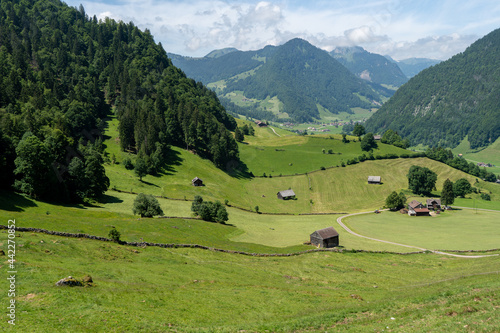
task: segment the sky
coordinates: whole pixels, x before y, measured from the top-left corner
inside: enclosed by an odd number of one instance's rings
[[[458,53],[462,52],[472,43],[500,26],[500,1],[496,0],[376,0],[372,1],[340,0],[279,0],[273,1],[229,0],[62,0],[69,5],[78,8],[82,3],[87,14],[103,20],[107,17],[127,23],[132,22],[142,30],[149,29],[157,42],[161,42],[166,52],[195,57],[201,57],[216,49],[233,47],[243,51],[260,49],[267,45],[281,45],[293,38],[301,38],[322,49],[330,51],[339,46],[360,46],[370,52],[390,56],[397,60],[415,57],[445,60]]]

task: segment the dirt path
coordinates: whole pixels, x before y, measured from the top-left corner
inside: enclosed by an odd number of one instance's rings
[[[349,233],[355,236],[376,241],[394,245],[401,246],[409,248],[417,249],[421,251],[429,251],[438,254],[445,255],[462,258],[481,258],[494,256],[498,256],[498,254],[486,255],[475,255],[471,256],[467,255],[462,255],[443,252],[434,250],[426,249],[421,247],[403,244],[388,241],[374,238],[365,236],[359,234],[354,232],[343,223],[341,219],[351,216],[374,213],[371,211],[369,212],[355,213],[342,216],[337,218],[337,223]]]
[[[270,127],[272,131],[279,137],[281,137],[281,135],[280,135],[274,130],[275,129],[269,126],[269,129]]]

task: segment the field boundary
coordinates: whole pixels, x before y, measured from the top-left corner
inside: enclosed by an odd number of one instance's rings
[[[480,256],[465,256],[449,254],[438,251],[424,250],[423,251],[407,252],[375,251],[338,248],[320,248],[288,253],[253,253],[242,251],[221,249],[197,244],[156,243],[144,242],[131,242],[121,241],[116,244],[145,248],[146,247],[175,248],[195,248],[231,254],[237,254],[258,257],[288,257],[320,252],[347,253],[391,254],[396,255],[426,254],[431,253],[445,254],[453,256],[471,258],[495,256],[499,256],[497,254]],[[16,227],[15,230],[21,232],[33,232],[56,236],[75,238],[83,238],[100,241],[117,243],[111,239],[104,237],[91,235],[83,233],[71,233],[47,230],[45,229],[25,227]],[[497,251],[500,249],[491,249],[493,250],[476,251],[479,252],[490,252]],[[8,226],[0,225],[0,229],[9,229]],[[469,251],[474,253],[474,250]]]

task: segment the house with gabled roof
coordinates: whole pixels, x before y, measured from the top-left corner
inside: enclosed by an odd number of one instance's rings
[[[310,241],[312,245],[323,248],[329,248],[339,246],[339,235],[337,231],[332,227],[327,228],[318,230],[314,232],[310,235]]]
[[[203,182],[200,178],[196,177],[192,180],[192,185],[195,186],[203,186]]]
[[[435,211],[441,210],[441,203],[440,199],[437,199],[431,198],[426,200],[427,206],[427,207],[430,211],[431,209]]]
[[[278,192],[277,195],[278,199],[285,200],[291,199],[295,198],[295,194],[293,190],[289,189],[290,190],[286,190]]]
[[[381,176],[368,176],[368,184],[381,184]]]
[[[416,200],[412,200],[408,205],[408,215],[411,216],[428,216],[431,214],[430,213],[429,209],[420,202]]]

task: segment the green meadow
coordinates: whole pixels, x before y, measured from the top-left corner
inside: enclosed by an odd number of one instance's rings
[[[488,211],[468,209],[458,209],[450,211],[445,211],[438,215],[413,217],[397,212],[384,211],[379,214],[367,214],[349,217],[343,221],[349,228],[357,233],[379,239],[435,250],[484,250],[500,248],[500,229],[498,225],[500,218],[500,211]]]
[[[336,222],[341,213],[365,212],[383,208],[387,196],[393,191],[404,191],[409,199],[425,201],[426,197],[415,197],[409,194],[406,174],[411,165],[425,166],[437,173],[438,179],[433,196],[438,197],[445,179],[467,178],[479,191],[489,193],[492,201],[481,200],[479,192],[457,199],[453,205],[494,210],[457,209],[432,217],[413,217],[391,212],[373,213],[345,218],[344,222],[355,232],[374,238],[431,249],[483,251],[499,247],[500,185],[484,182],[444,164],[424,158],[404,158],[367,161],[341,168],[340,162],[360,155],[359,142],[342,143],[339,136],[299,136],[275,127],[259,128],[240,145],[241,158],[248,170],[258,176],[265,172],[267,177],[256,177],[215,168],[210,162],[174,146],[163,171],[155,176],[148,175],[140,182],[134,172],[123,167],[123,158],[135,156],[120,151],[116,119],[110,119],[104,144],[110,162],[105,167],[112,186],[97,202],[85,205],[60,205],[38,201],[12,192],[0,192],[0,220],[16,219],[16,226],[104,236],[114,227],[120,231],[122,241],[179,244],[197,244],[220,249],[265,254],[289,254],[315,248],[305,244],[314,230],[332,226],[338,230],[342,252],[318,252],[286,257],[257,257],[186,248],[137,248],[113,243],[53,236],[28,232],[16,232],[17,331],[64,332],[136,331],[143,332],[310,332],[425,331],[454,332],[461,331],[492,332],[500,330],[494,311],[500,306],[498,299],[500,263],[498,257],[458,258],[430,253],[401,255],[414,249],[357,237],[346,232]],[[201,194],[205,200],[228,201],[228,225],[192,220],[191,200]],[[157,196],[165,215],[176,218],[140,218],[131,214],[136,193],[149,193]],[[54,282],[69,275],[80,278],[88,274],[94,279],[94,287],[58,288]],[[382,144],[373,154],[395,154],[410,153],[400,149]],[[298,194],[296,200],[278,200],[275,193],[291,188]],[[382,185],[367,185],[368,175],[381,175]],[[7,253],[7,231],[0,231],[0,247]],[[205,186],[195,188],[190,182],[195,176],[203,179]],[[7,279],[0,279],[0,288],[8,290]],[[0,298],[3,305],[10,301],[5,292]],[[361,253],[357,250],[392,252],[388,253]],[[332,149],[335,154],[323,154],[321,149]],[[0,265],[7,268],[6,258]]]
[[[489,163],[495,166],[487,169],[487,170],[496,174],[500,174],[500,139],[498,139],[493,143],[487,147],[482,149],[476,149],[474,150],[470,148],[469,141],[465,138],[460,145],[453,149],[453,154],[462,154],[464,158],[471,162],[477,163],[480,162],[485,163]]]

